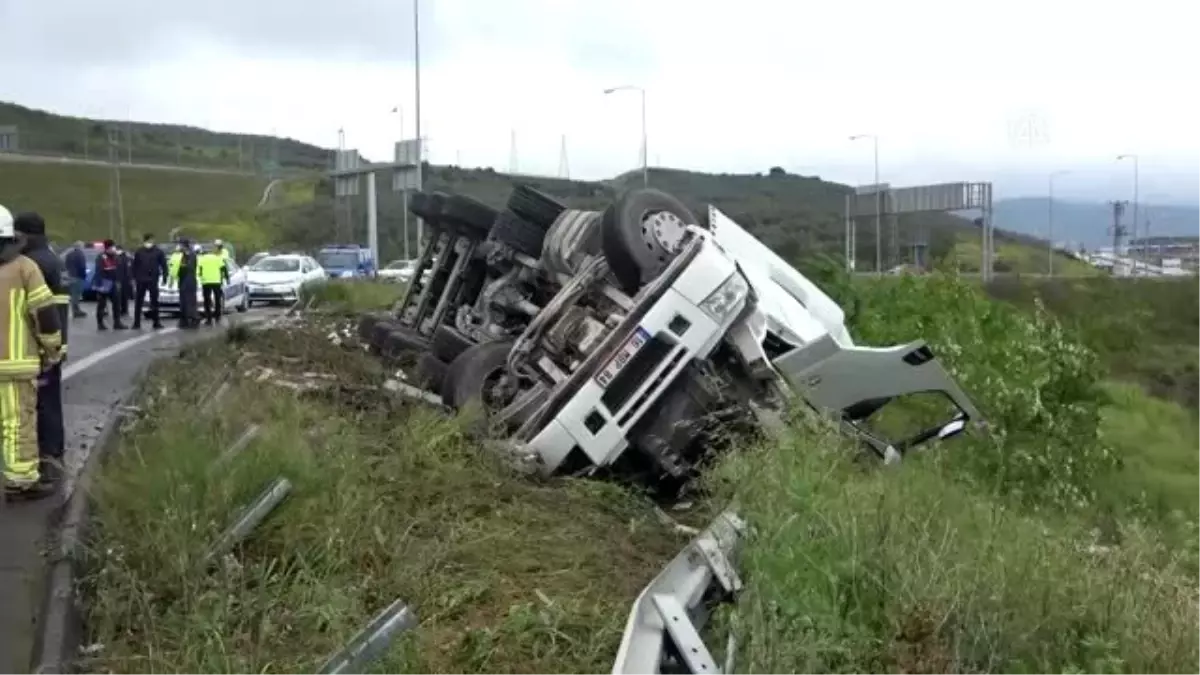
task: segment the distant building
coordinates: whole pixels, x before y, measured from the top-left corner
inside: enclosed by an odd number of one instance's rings
[[[15,152],[19,150],[19,138],[18,127],[15,125],[0,125],[0,152]]]

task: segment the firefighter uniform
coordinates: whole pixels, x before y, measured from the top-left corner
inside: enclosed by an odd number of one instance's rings
[[[223,285],[228,279],[228,269],[225,257],[213,250],[199,255],[197,263],[197,273],[202,291],[205,323],[211,325],[214,320],[220,322],[222,313],[223,297]]]
[[[27,493],[45,496],[40,482],[37,430],[37,378],[43,369],[61,362],[62,338],[58,307],[36,263],[19,252],[23,244],[17,238],[12,214],[0,206],[0,438],[3,450],[3,475],[6,495]]]

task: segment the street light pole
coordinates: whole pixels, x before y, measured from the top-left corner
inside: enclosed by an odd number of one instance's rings
[[[648,143],[646,113],[646,92],[643,87],[628,85],[622,85],[605,89],[603,93],[607,95],[619,91],[623,91],[627,90],[640,92],[641,100],[642,149],[642,170],[644,187],[648,187]]]
[[[419,0],[413,0],[414,42],[414,62],[415,74],[414,78],[415,88],[414,96],[415,100],[415,136],[417,143],[417,153],[416,182],[418,191],[423,190],[423,163],[424,153],[421,132],[421,82],[419,28]],[[417,246],[419,252],[423,236],[423,219],[417,217]]]
[[[862,134],[849,137],[851,141],[868,138],[873,140],[874,171],[875,220],[876,246],[876,275],[882,275],[882,249],[881,226],[881,191],[879,179],[879,165],[878,136],[873,134]]]
[[[406,187],[402,192],[402,201],[403,223],[402,231],[403,241],[403,248],[405,260],[411,260],[409,236],[408,201],[408,191]],[[404,141],[404,125],[403,106],[398,104],[392,111],[399,114],[399,137],[401,145]],[[402,158],[394,157],[398,161]]]
[[[1069,174],[1070,170],[1058,170],[1050,173],[1048,179],[1048,213],[1047,230],[1048,264],[1047,273],[1048,277],[1053,277],[1053,272],[1054,248],[1053,244],[1054,204],[1054,177]]]
[[[1122,154],[1117,157],[1118,161],[1126,159],[1132,159],[1133,163],[1133,224],[1132,233],[1133,239],[1137,237],[1139,222],[1138,218],[1139,196],[1139,166],[1138,155],[1134,154]],[[1137,258],[1131,256],[1135,273],[1137,268]],[[1143,249],[1147,243],[1143,241]]]

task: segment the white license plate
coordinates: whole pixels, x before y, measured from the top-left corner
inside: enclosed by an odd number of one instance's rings
[[[631,361],[633,357],[650,338],[649,333],[643,328],[639,326],[635,332],[606,364],[595,377],[596,382],[602,387],[607,388],[619,372]]]

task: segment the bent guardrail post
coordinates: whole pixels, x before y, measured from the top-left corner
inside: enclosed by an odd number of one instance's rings
[[[640,673],[679,672],[680,667],[691,673],[722,673],[721,668],[699,634],[708,616],[701,602],[715,584],[720,586],[724,596],[730,598],[743,587],[732,561],[745,528],[744,522],[732,511],[722,514],[682,550],[642,592],[635,602],[627,623],[612,672],[616,675]],[[683,663],[670,663],[674,652]],[[667,650],[668,641],[677,649]]]
[[[260,424],[251,424],[229,447],[218,456],[209,469],[209,473],[214,473],[231,461],[249,445],[257,436],[261,430]]]
[[[317,672],[326,675],[364,672],[366,666],[384,653],[398,634],[417,626],[417,617],[402,600],[398,599],[381,612],[341,650],[331,657]]]
[[[292,491],[292,484],[284,477],[278,477],[265,489],[251,505],[247,507],[232,525],[222,533],[201,559],[201,568],[206,568],[246,538],[283,500]]]

